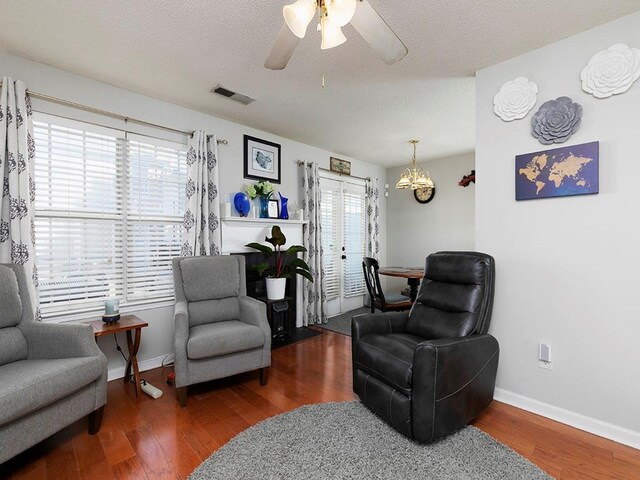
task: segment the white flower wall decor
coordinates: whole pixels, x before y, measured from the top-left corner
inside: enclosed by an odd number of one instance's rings
[[[588,64],[581,72],[582,87],[584,91],[591,94],[597,98],[608,98],[614,95],[626,92],[640,76],[640,49],[630,47],[625,44],[616,44],[596,54],[591,58]]]
[[[524,118],[537,102],[538,85],[524,77],[519,77],[502,85],[500,89],[494,98],[494,111],[503,121],[508,122]]]

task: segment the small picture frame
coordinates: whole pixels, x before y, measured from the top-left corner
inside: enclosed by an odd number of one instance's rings
[[[272,183],[281,184],[281,146],[278,144],[246,135],[244,135],[244,178],[256,180],[267,180]]]
[[[330,157],[330,170],[337,173],[347,175],[351,175],[351,162],[333,157]]]
[[[279,209],[279,204],[278,200],[272,199],[270,199],[268,205],[268,212],[269,218],[274,219],[278,219],[280,214]]]

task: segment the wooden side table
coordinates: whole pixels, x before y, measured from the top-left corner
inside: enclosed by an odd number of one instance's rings
[[[92,322],[91,325],[94,331],[94,335],[96,339],[101,336],[126,332],[127,346],[129,354],[129,358],[126,366],[124,380],[125,385],[130,381],[131,371],[133,369],[136,397],[141,398],[141,381],[137,358],[137,354],[139,349],[141,338],[141,331],[143,327],[147,327],[148,323],[143,321],[135,315],[125,315],[118,321],[114,323],[108,324],[101,320]],[[132,331],[135,331],[135,338],[133,338]]]

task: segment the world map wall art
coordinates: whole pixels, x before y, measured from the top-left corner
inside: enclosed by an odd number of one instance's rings
[[[592,142],[583,144],[516,156],[515,168],[516,200],[526,200],[553,197],[594,194],[599,193],[599,142]]]

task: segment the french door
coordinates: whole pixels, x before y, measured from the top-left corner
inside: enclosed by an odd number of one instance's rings
[[[362,258],[365,254],[366,244],[366,189],[364,183],[354,179],[345,180],[326,177],[321,177],[320,183],[322,196],[321,207],[322,237],[323,251],[322,255],[325,274],[325,288],[327,296],[327,315],[332,316],[361,307],[366,289],[362,269]]]

